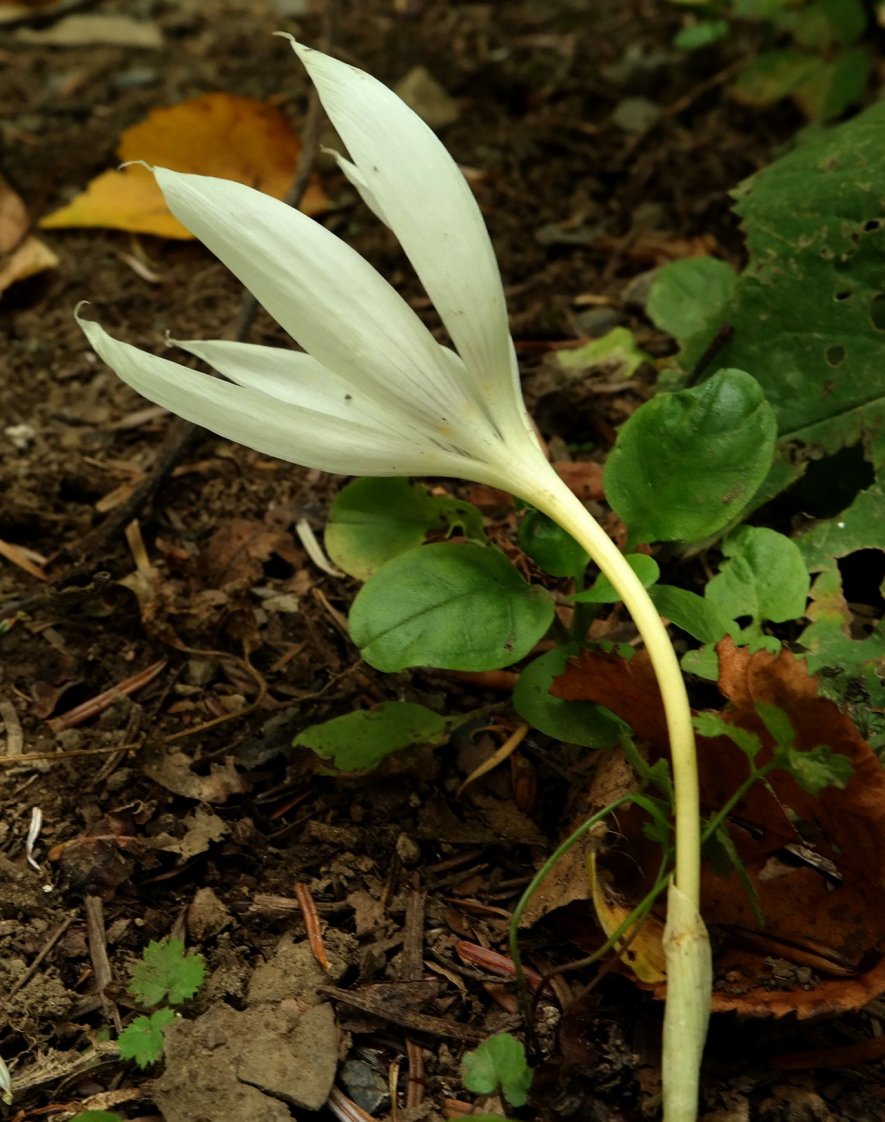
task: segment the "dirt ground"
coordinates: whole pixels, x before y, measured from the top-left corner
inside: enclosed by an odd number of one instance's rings
[[[489,705],[503,728],[513,717],[500,695],[436,672],[381,675],[361,663],[341,624],[356,587],[312,564],[294,527],[304,518],[319,536],[340,480],[290,466],[203,434],[128,530],[99,530],[155,463],[171,420],[134,395],[90,352],[71,314],[87,298],[104,325],[131,343],[158,349],[167,330],[181,338],[218,338],[235,322],[242,298],[236,281],[199,245],[94,229],[46,232],[60,266],[2,295],[0,539],[45,557],[48,583],[0,559],[0,708],[7,756],[0,777],[0,1047],[17,1091],[8,1118],[66,1118],[85,1106],[171,1122],[302,1119],[325,1104],[331,1082],[375,1117],[433,1118],[475,1101],[460,1083],[459,1056],[489,1032],[520,1029],[512,982],[469,947],[504,951],[505,919],[523,887],[578,812],[597,761],[539,735],[528,737],[511,769],[498,769],[459,795],[460,782],[500,741],[499,732],[473,731],[445,750],[411,752],[367,777],[332,778],[289,743],[304,726],[387,698],[415,699],[445,714]],[[792,108],[751,112],[723,94],[723,78],[748,42],[730,42],[689,59],[670,49],[680,10],[660,0],[512,0],[488,4],[432,0],[340,0],[333,19],[336,51],[391,84],[423,65],[454,101],[454,118],[439,131],[458,162],[469,169],[497,250],[530,396],[553,447],[589,440],[603,453],[652,376],[617,394],[562,388],[541,395],[550,347],[627,324],[652,354],[669,345],[640,314],[642,274],[693,245],[740,263],[741,242],[726,191],[769,160],[802,123]],[[36,218],[63,203],[114,159],[117,136],[152,108],[215,90],[275,101],[299,127],[306,103],[307,81],[276,29],[316,42],[321,18],[298,0],[118,0],[89,8],[141,19],[159,31],[163,47],[41,45],[10,29],[0,47],[0,170]],[[544,1119],[641,1119],[657,1114],[660,1004],[616,971],[567,974],[540,1006],[538,1072],[530,1106]],[[864,1019],[808,1025],[717,1017],[712,1027],[702,1104],[708,1121],[885,1119],[881,1067],[782,1071],[771,1058],[858,1039]],[[206,956],[208,981],[170,1032],[166,1064],[143,1071],[120,1061],[111,1042],[136,1009],[126,980],[148,942],[175,934]],[[370,218],[326,159],[317,166],[336,208],[325,221],[364,253],[429,318],[431,314],[392,238]],[[538,921],[525,934],[525,959],[539,972],[577,957],[600,936],[589,903],[581,900]],[[331,968],[323,973],[308,951],[295,883],[307,885],[319,912]],[[132,689],[78,723],[68,713],[142,673]],[[260,314],[251,340],[279,342],[280,329]],[[33,807],[43,825],[26,860]],[[400,1102],[390,1108],[390,1071],[399,1071]]]

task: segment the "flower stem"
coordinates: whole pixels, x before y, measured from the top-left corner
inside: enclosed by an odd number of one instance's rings
[[[667,1122],[693,1122],[697,1115],[698,1072],[705,1034],[712,979],[709,943],[700,915],[700,810],[696,749],[688,697],[678,660],[664,625],[648,593],[610,537],[546,462],[544,473],[527,484],[521,495],[566,530],[587,552],[621,596],[645,644],[660,689],[669,737],[674,791],[675,847],[675,883],[668,898],[668,922],[665,940],[668,968],[668,987],[664,1031],[664,1116]]]

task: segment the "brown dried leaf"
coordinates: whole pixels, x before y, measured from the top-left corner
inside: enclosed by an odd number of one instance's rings
[[[275,553],[294,564],[298,555],[291,535],[282,531],[269,528],[265,522],[239,518],[235,518],[221,526],[211,538],[201,556],[201,566],[210,585],[215,588],[224,588],[233,584],[251,585],[262,577],[262,563],[266,561]]]
[[[244,182],[277,198],[284,198],[291,182],[300,150],[300,141],[281,112],[268,103],[224,93],[212,93],[177,105],[155,109],[141,122],[122,133],[117,152],[122,161],[142,160],[150,165]],[[108,171],[98,176],[70,203],[40,220],[41,228],[92,227],[114,228],[185,240],[193,237],[170,213],[152,174],[143,166],[134,164],[117,171]],[[330,204],[317,179],[311,181],[300,207],[307,214],[318,214]]]
[[[765,784],[756,784],[729,817],[730,836],[753,884],[766,923],[759,929],[750,901],[736,875],[722,879],[705,866],[702,888],[704,917],[720,938],[715,964],[718,979],[713,1008],[753,1015],[796,1015],[801,1018],[856,1009],[885,991],[885,772],[848,717],[833,702],[818,696],[817,682],[790,652],[753,654],[725,639],[719,646],[720,688],[729,702],[721,717],[758,735],[763,745],[758,762],[770,760],[774,744],[754,706],[761,702],[776,705],[790,717],[799,750],[823,744],[851,760],[855,774],[843,790],[827,788],[818,799],[801,789],[787,772],[773,771]],[[647,659],[641,652],[630,661],[596,652],[582,652],[553,686],[556,697],[601,702],[633,724],[654,757],[667,753],[667,737],[659,695]],[[747,758],[727,737],[697,738],[703,811],[710,815],[730,797],[747,775]],[[639,815],[620,813],[618,824],[633,860],[651,876],[660,854],[642,835]]]

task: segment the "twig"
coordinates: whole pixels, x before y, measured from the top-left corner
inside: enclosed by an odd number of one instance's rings
[[[414,1031],[433,1036],[456,1040],[465,1043],[476,1044],[484,1040],[487,1034],[444,1018],[407,1011],[395,1007],[388,1001],[376,999],[330,986],[319,986],[316,991],[321,995],[351,1006],[387,1022],[396,1024]]]
[[[52,719],[47,722],[52,731],[56,733],[75,727],[105,710],[122,695],[128,695],[148,685],[166,667],[166,659],[161,659],[143,670],[106,690],[71,710]]]
[[[330,966],[326,953],[317,909],[307,885],[301,882],[297,882],[294,887],[295,896],[302,913],[309,944],[314,957],[324,971],[328,973]]]
[[[16,981],[7,994],[7,998],[11,997],[25,987],[34,975],[43,961],[74,920],[75,916],[70,915],[60,923],[50,935],[28,969]]]
[[[114,1022],[118,1034],[121,1030],[121,1022],[116,1008],[106,995],[106,990],[113,978],[107,952],[103,905],[101,898],[94,896],[88,896],[83,899],[87,925],[88,944],[95,982],[95,989],[106,1015]]]

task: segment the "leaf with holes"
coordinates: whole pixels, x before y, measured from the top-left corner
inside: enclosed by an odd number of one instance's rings
[[[679,367],[686,375],[709,347],[721,322],[727,321],[734,331],[713,358],[708,370],[737,367],[754,373],[776,414],[782,456],[793,461],[793,471],[782,470],[768,497],[798,478],[807,462],[857,447],[876,480],[845,498],[842,513],[827,512],[798,540],[809,569],[816,572],[857,547],[885,549],[885,503],[880,479],[885,465],[885,383],[882,378],[882,357],[885,346],[885,217],[885,102],[880,101],[842,125],[818,132],[748,180],[734,192],[751,259],[727,303],[714,318],[680,335]]]

